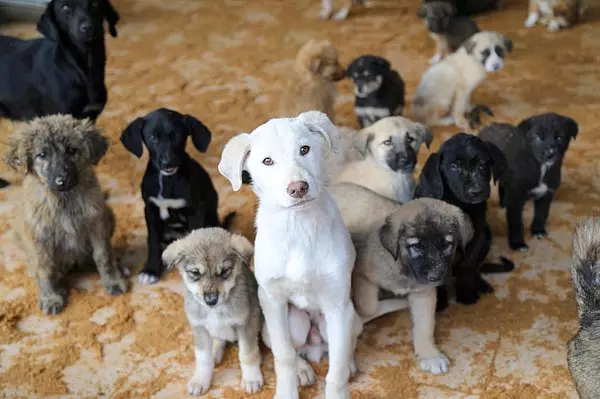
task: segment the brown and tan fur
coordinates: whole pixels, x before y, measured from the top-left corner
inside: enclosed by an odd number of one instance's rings
[[[600,217],[590,217],[577,225],[573,239],[572,252],[572,266],[571,270],[579,318],[579,330],[575,336],[568,344],[568,361],[569,369],[581,399],[595,399],[600,397],[600,382],[597,377],[600,373],[600,364],[598,360],[600,356]]]
[[[334,106],[337,90],[334,83],[344,78],[346,72],[339,61],[338,53],[334,46],[328,41],[309,40],[299,51],[296,58],[293,71],[287,82],[282,96],[279,116],[286,117],[291,117],[310,110],[324,111],[333,122],[335,117]]]
[[[463,250],[472,237],[473,229],[469,218],[458,208],[445,202],[428,198],[421,198],[402,204],[383,197],[365,188],[352,184],[344,183],[328,188],[337,203],[345,223],[350,232],[357,251],[357,258],[352,278],[352,298],[358,314],[364,319],[376,313],[383,302],[379,299],[381,289],[397,295],[406,295],[413,320],[413,342],[416,355],[422,369],[436,373],[447,371],[448,360],[437,348],[434,341],[436,294],[436,284],[423,284],[415,279],[407,253],[407,244],[412,240],[427,242],[432,236],[451,237],[446,239],[451,247],[445,255],[447,261],[451,262],[457,249]],[[439,260],[430,252],[426,254],[428,260],[424,263],[425,269],[436,267]],[[442,251],[439,247],[434,252]]]
[[[226,342],[239,342],[239,359],[242,371],[242,388],[249,393],[257,392],[263,386],[263,378],[260,369],[261,358],[258,343],[258,337],[261,327],[262,318],[258,298],[257,283],[250,267],[250,262],[253,255],[253,246],[244,236],[233,234],[222,228],[204,228],[192,231],[189,235],[170,244],[163,253],[162,258],[168,269],[176,266],[181,275],[185,288],[185,309],[195,340],[196,370],[188,385],[188,392],[194,396],[203,394],[210,388],[214,366],[219,364],[223,358]]]
[[[525,22],[525,27],[533,27],[538,22],[547,27],[548,30],[554,32],[563,28],[567,28],[578,22],[583,17],[586,8],[584,0],[529,0],[529,12],[527,20]]]
[[[20,188],[15,229],[24,248],[31,257],[28,263],[32,268],[38,284],[40,308],[47,314],[60,313],[65,306],[67,290],[62,281],[65,275],[76,265],[94,262],[101,276],[106,293],[110,295],[118,295],[127,291],[127,285],[115,263],[110,242],[115,226],[114,214],[107,206],[93,168],[108,150],[108,143],[89,120],[80,121],[70,116],[57,115],[34,119],[13,135],[5,159],[8,165],[25,176]],[[76,172],[77,183],[67,191],[53,190],[49,184],[54,178],[53,169],[68,160]]]

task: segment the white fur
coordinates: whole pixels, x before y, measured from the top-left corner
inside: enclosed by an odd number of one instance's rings
[[[176,199],[164,198],[161,196],[157,197],[149,197],[150,201],[159,208],[160,216],[161,220],[165,220],[169,218],[169,209],[181,209],[187,206],[185,199]]]
[[[524,25],[526,28],[530,28],[536,25],[539,19],[539,14],[536,12],[532,12],[530,13],[529,13],[528,17],[525,22]]]
[[[259,298],[269,332],[277,377],[275,399],[298,399],[298,357],[291,339],[288,304],[322,313],[329,327],[327,333],[329,343],[330,362],[325,393],[327,399],[349,398],[348,380],[350,371],[348,366],[352,358],[352,324],[355,313],[350,297],[350,280],[355,257],[355,250],[336,204],[323,185],[323,161],[330,151],[335,151],[340,134],[325,114],[312,110],[293,118],[273,119],[255,129],[251,134],[242,134],[229,141],[223,151],[219,171],[230,180],[234,189],[240,189],[242,169],[248,170],[253,180],[253,189],[260,201],[256,218],[255,273],[259,287]],[[287,194],[287,186],[294,181],[306,181],[309,187],[305,198],[296,199]],[[300,147],[310,145],[310,150],[304,157],[300,153]],[[269,167],[262,162],[268,156],[274,163]]]

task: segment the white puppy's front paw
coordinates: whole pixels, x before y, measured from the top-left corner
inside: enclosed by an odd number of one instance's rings
[[[440,374],[448,372],[450,363],[449,359],[448,359],[443,353],[439,352],[433,356],[419,361],[419,366],[422,371],[430,372],[434,374]]]
[[[538,23],[539,15],[536,13],[530,13],[524,24],[524,25],[526,28],[530,28],[536,25],[537,21]]]
[[[193,396],[198,396],[202,395],[206,393],[210,387],[211,383],[211,375],[207,373],[205,374],[200,373],[196,373],[189,381],[187,387],[189,394]]]
[[[316,376],[310,364],[303,359],[298,356],[297,365],[297,374],[299,385],[304,386],[308,386],[314,384],[316,381]]]
[[[254,365],[250,366],[246,365],[247,366],[242,366],[242,378],[241,385],[243,389],[246,393],[255,393],[261,390],[264,384],[263,376],[260,369],[260,365]]]

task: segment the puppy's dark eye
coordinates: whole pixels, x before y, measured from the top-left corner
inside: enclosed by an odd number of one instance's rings
[[[199,280],[202,276],[202,275],[198,269],[189,269],[191,270],[187,270],[187,273],[190,279],[190,280],[195,281]]]
[[[500,46],[495,46],[494,50],[499,57],[504,58],[504,49]]]
[[[413,143],[416,140],[412,137],[407,135],[406,138],[406,142],[409,144]]]
[[[68,155],[72,155],[76,154],[77,150],[77,149],[72,147],[68,147],[66,148],[66,152]]]
[[[275,163],[274,162],[270,157],[267,157],[263,159],[262,163],[267,166],[271,166]]]
[[[47,155],[45,151],[44,153],[43,151],[39,153],[34,156],[39,159],[45,159]]]
[[[489,49],[486,49],[482,51],[481,54],[484,58],[486,58],[490,56],[491,52]]]
[[[382,143],[387,146],[391,146],[393,144],[392,141],[391,137],[387,139]]]
[[[228,269],[222,269],[222,270],[219,275],[219,277],[223,280],[225,280],[230,277],[232,270],[231,268],[226,268]]]
[[[71,12],[72,8],[70,4],[63,4],[61,7],[61,11],[66,12]]]
[[[304,156],[305,155],[310,152],[310,147],[306,145],[305,145],[300,148],[300,155]]]

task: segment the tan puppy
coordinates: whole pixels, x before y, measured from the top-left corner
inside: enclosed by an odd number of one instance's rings
[[[583,0],[529,0],[529,13],[524,25],[528,28],[535,26],[539,22],[545,26],[550,32],[555,32],[563,28],[567,28],[577,22],[582,18],[586,8]]]
[[[310,110],[318,110],[327,114],[330,120],[334,121],[334,104],[337,93],[335,82],[345,78],[345,69],[340,65],[337,51],[333,45],[327,41],[309,40],[300,50],[297,55],[293,73],[291,73],[281,100],[280,116],[291,117]]]
[[[415,352],[421,369],[436,374],[448,372],[449,360],[436,347],[434,339],[436,296],[436,287],[444,282],[450,275],[457,251],[463,251],[473,234],[473,228],[469,218],[458,208],[443,201],[427,198],[416,199],[403,205],[380,196],[365,188],[352,184],[345,183],[329,188],[338,205],[344,221],[350,232],[357,251],[357,255],[352,282],[352,298],[360,317],[364,319],[378,312],[382,302],[378,299],[382,289],[397,295],[407,295],[413,323],[413,341]]]
[[[431,131],[421,124],[400,116],[395,116],[382,119],[370,126],[355,133],[355,137],[353,137],[354,147],[348,150],[352,153],[347,156],[350,160],[342,169],[338,176],[334,178],[334,182],[349,182],[366,187],[383,196],[403,203],[412,200],[415,183],[412,174],[414,170],[421,145],[424,144],[429,148],[433,137]]]
[[[364,6],[366,2],[365,0],[343,0],[339,2],[342,3],[342,7],[338,11],[334,13],[333,4],[333,0],[321,0],[322,6],[320,14],[320,19],[327,19],[331,18],[335,20],[342,20],[346,19],[353,5],[357,5]]]
[[[185,296],[185,311],[195,339],[196,370],[188,385],[188,393],[195,396],[204,394],[210,388],[214,366],[219,364],[223,358],[226,342],[239,342],[239,357],[242,373],[242,388],[249,393],[257,392],[263,385],[263,378],[260,368],[261,358],[258,343],[258,336],[261,326],[261,314],[258,298],[256,280],[249,266],[253,253],[253,246],[245,237],[231,233],[221,228],[205,228],[192,231],[189,235],[170,244],[161,256],[168,269],[177,266],[186,289]]]
[[[473,121],[468,118],[479,119],[472,116],[472,111],[484,106],[472,106],[470,102],[471,92],[485,80],[488,72],[495,72],[503,68],[505,53],[512,51],[512,41],[499,33],[486,31],[471,36],[456,52],[449,55],[445,59],[429,68],[422,77],[412,102],[412,118],[428,126],[443,125],[455,125],[466,130],[473,128]]]

